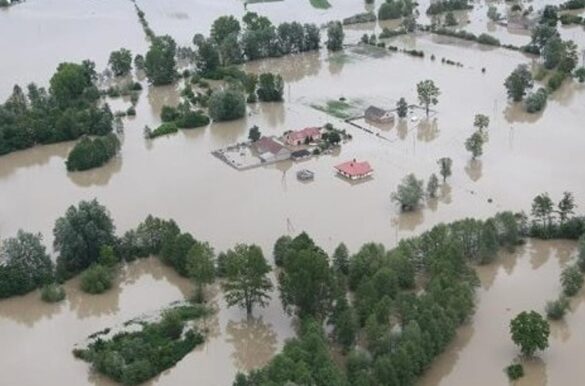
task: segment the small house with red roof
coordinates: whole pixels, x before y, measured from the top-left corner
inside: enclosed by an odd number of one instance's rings
[[[286,144],[293,146],[297,146],[305,144],[311,142],[315,141],[320,140],[322,136],[321,132],[321,128],[317,127],[308,127],[301,130],[293,131],[290,132],[285,135],[285,140]]]
[[[355,160],[345,162],[341,164],[334,166],[338,174],[348,179],[352,180],[356,180],[363,179],[369,177],[373,174],[373,169],[367,161],[359,162]]]

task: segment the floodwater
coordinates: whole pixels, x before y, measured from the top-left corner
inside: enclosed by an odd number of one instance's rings
[[[45,244],[51,246],[53,222],[72,204],[95,197],[108,207],[120,233],[137,225],[148,214],[171,218],[197,238],[209,241],[218,252],[242,242],[259,244],[270,260],[273,242],[281,235],[306,231],[329,252],[342,240],[354,252],[363,242],[374,241],[393,247],[399,239],[420,233],[438,223],[469,217],[485,218],[501,210],[528,210],[533,196],[545,191],[558,200],[564,190],[573,192],[580,206],[585,205],[585,163],[583,117],[585,86],[568,82],[551,97],[544,113],[529,115],[506,100],[503,79],[520,63],[536,64],[523,54],[430,35],[418,34],[393,38],[392,45],[424,50],[425,59],[379,50],[347,49],[341,54],[311,53],[249,63],[245,68],[252,72],[277,71],[286,79],[285,103],[252,105],[245,119],[177,133],[147,142],[143,137],[143,126],[157,127],[163,104],[178,104],[181,85],[154,88],[146,86],[137,105],[137,117],[125,119],[121,155],[101,168],[79,173],[67,173],[64,162],[73,142],[44,146],[0,157],[0,236],[9,238],[20,229],[43,233]],[[71,282],[68,302],[57,306],[44,305],[35,294],[0,302],[0,371],[8,384],[59,384],[64,379],[73,384],[102,384],[107,381],[89,372],[87,364],[74,359],[69,350],[89,334],[190,295],[190,285],[150,259],[128,267],[142,273],[123,277],[119,289],[97,297],[79,294]],[[147,45],[131,2],[103,2],[81,1],[30,0],[0,12],[0,36],[20,36],[20,40],[0,39],[1,52],[11,52],[0,59],[0,98],[9,95],[13,83],[33,80],[45,85],[57,64],[64,60],[94,59],[102,70],[111,50],[124,46],[141,53]],[[226,308],[220,293],[213,293],[219,311],[216,319],[208,321],[213,337],[153,383],[229,386],[235,372],[262,365],[279,350],[286,338],[294,335],[293,322],[283,314],[276,294],[268,309],[255,311],[258,319],[246,321],[243,311]],[[334,155],[326,155],[297,164],[285,162],[240,173],[209,154],[214,150],[247,140],[248,128],[257,124],[264,135],[280,135],[283,131],[330,122],[349,131],[355,138]],[[433,118],[403,121],[370,135],[310,106],[341,97],[391,107],[401,96],[416,104],[416,82],[432,78],[442,91]],[[170,33],[182,44],[187,44],[195,32],[205,32],[214,18],[231,10],[238,16],[244,11],[240,0],[155,2],[137,0],[156,33]],[[446,156],[453,158],[453,175],[440,189],[440,195],[412,214],[401,214],[388,197],[403,177],[412,172],[422,179],[437,171],[436,159]],[[311,9],[308,1],[292,8],[289,0],[282,3],[248,5],[278,22],[291,19],[320,22],[363,11],[363,1],[338,0],[329,11]],[[477,112],[490,116],[489,139],[479,160],[471,161],[462,143],[473,131],[473,117]],[[353,185],[333,175],[333,165],[355,158],[369,161],[375,170],[373,179]],[[519,269],[528,258],[520,255],[503,259],[516,265],[510,280],[525,291],[540,290],[541,268],[537,271]],[[454,361],[442,367],[444,375],[463,378],[478,362]],[[501,359],[488,361],[496,384],[505,383],[500,370],[516,354],[507,347]],[[561,374],[571,361],[559,362],[553,348],[544,356],[547,374]],[[480,315],[490,290],[481,295],[475,330],[461,330],[472,339],[492,318]],[[350,42],[379,27],[367,24],[346,29]],[[303,167],[316,173],[313,183],[300,183],[294,174]],[[112,103],[115,110],[125,110],[131,102],[120,98]],[[463,68],[442,64],[441,57],[463,63]],[[585,316],[577,311],[567,319],[583,324]],[[542,274],[555,283],[559,267]],[[579,354],[579,337],[566,340]],[[35,363],[35,371],[23,371],[22,363]],[[506,277],[496,268],[494,283]],[[525,251],[540,249],[532,242]]]
[[[417,385],[422,386],[458,386],[469,385],[471,379],[476,386],[508,385],[508,379],[503,369],[515,360],[520,360],[524,366],[526,375],[514,384],[520,386],[534,386],[555,385],[580,386],[585,376],[584,367],[574,363],[583,355],[583,343],[585,338],[582,327],[585,316],[585,310],[582,306],[585,295],[584,290],[571,300],[571,309],[563,320],[551,322],[551,335],[549,341],[549,348],[532,359],[522,359],[509,334],[509,322],[519,313],[526,310],[534,310],[543,314],[546,302],[557,298],[562,291],[560,283],[560,274],[563,267],[572,262],[576,254],[575,242],[545,241],[532,240],[515,253],[503,255],[497,263],[477,269],[482,284],[478,290],[477,310],[470,323],[459,329],[455,339],[443,354],[438,357]]]

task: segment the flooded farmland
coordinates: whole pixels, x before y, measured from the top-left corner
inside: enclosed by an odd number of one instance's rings
[[[260,103],[250,107],[245,119],[177,133],[151,141],[143,139],[143,126],[158,127],[161,106],[178,104],[182,85],[151,87],[144,80],[135,118],[124,118],[121,155],[100,168],[84,172],[67,173],[64,162],[74,142],[42,146],[0,157],[0,237],[11,237],[20,229],[43,233],[45,245],[51,245],[53,223],[72,204],[95,197],[110,210],[119,234],[137,225],[148,214],[175,219],[180,227],[222,252],[240,242],[259,244],[271,262],[273,242],[281,235],[306,231],[329,253],[343,240],[353,253],[364,243],[372,240],[393,248],[400,239],[421,233],[436,224],[468,217],[485,218],[503,210],[528,210],[533,196],[547,191],[556,202],[564,191],[573,192],[579,205],[585,205],[585,132],[583,128],[585,85],[569,81],[551,96],[544,113],[526,114],[520,105],[507,102],[503,80],[520,63],[535,65],[537,60],[519,53],[440,36],[419,33],[393,38],[391,45],[425,51],[424,59],[374,48],[363,50],[348,47],[343,53],[314,52],[248,63],[243,67],[250,72],[276,71],[286,82],[284,103]],[[89,366],[71,356],[71,349],[92,333],[191,296],[192,284],[152,258],[128,265],[112,291],[94,296],[81,293],[76,279],[66,284],[67,301],[59,305],[46,305],[36,293],[0,301],[0,383],[10,385],[92,384],[105,386],[111,382],[89,371]],[[0,99],[8,97],[14,84],[34,81],[45,86],[59,62],[91,58],[103,70],[110,52],[123,46],[141,54],[148,46],[131,1],[30,0],[0,12]],[[422,379],[420,385],[467,385],[472,378],[481,386],[509,384],[502,369],[518,354],[508,338],[507,323],[521,309],[540,309],[559,292],[559,271],[576,253],[572,243],[532,241],[518,251],[479,271],[481,282],[476,315]],[[211,332],[208,341],[150,383],[158,385],[230,385],[236,372],[263,366],[295,332],[294,320],[284,315],[276,291],[268,308],[255,312],[255,319],[246,320],[245,312],[227,307],[220,291],[213,289],[213,303],[219,312],[206,322]],[[211,155],[211,151],[247,140],[248,129],[256,124],[265,136],[329,122],[350,132],[354,138],[337,152],[298,163],[287,161],[242,172],[233,170]],[[314,108],[320,102],[342,98],[394,105],[400,97],[416,102],[416,82],[432,78],[441,90],[436,115],[427,120],[422,116],[368,133]],[[526,363],[527,375],[518,385],[580,385],[585,373],[577,361],[585,352],[581,327],[585,320],[580,294],[564,322],[553,323],[551,345],[538,362]],[[181,45],[189,44],[195,33],[206,33],[216,17],[230,13],[240,17],[245,11],[242,0],[155,1],[137,1],[157,34],[169,33]],[[427,200],[421,210],[403,215],[388,197],[403,177],[411,172],[423,179],[438,171],[436,160],[441,157],[453,158],[453,175],[439,190],[439,198]],[[363,1],[333,0],[331,10],[314,10],[308,0],[287,0],[273,3],[249,4],[247,8],[269,16],[274,22],[297,21],[323,23],[365,11]],[[463,142],[473,131],[473,117],[477,112],[490,116],[489,140],[480,159],[472,162]],[[333,166],[354,158],[371,162],[375,176],[366,182],[351,184],[334,175]],[[468,30],[478,33],[490,31],[483,3],[460,17],[470,19]],[[515,35],[497,26],[494,34],[505,43],[525,44],[529,35]],[[377,25],[347,27],[349,41],[356,42],[362,34],[381,30]],[[561,27],[561,33],[584,45],[583,29]],[[316,173],[312,183],[297,182],[296,173],[301,167]],[[120,98],[110,102],[114,109],[126,109],[131,103]],[[441,57],[461,62],[463,67],[441,64]]]

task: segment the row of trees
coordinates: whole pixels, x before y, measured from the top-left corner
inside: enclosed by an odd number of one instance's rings
[[[50,86],[48,90],[39,87],[34,84],[29,85],[26,92],[19,86],[15,86],[11,95],[4,104],[0,105],[0,155],[42,144],[54,143],[76,139],[84,135],[106,135],[112,131],[113,116],[107,104],[100,105],[100,93],[95,84],[96,75],[94,62],[85,61],[81,64],[71,63],[61,63],[50,80]]]

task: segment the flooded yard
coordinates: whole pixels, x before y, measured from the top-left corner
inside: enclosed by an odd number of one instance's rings
[[[401,238],[412,236],[441,223],[468,217],[485,218],[503,210],[528,210],[533,196],[547,191],[556,202],[564,191],[573,192],[579,205],[585,205],[585,131],[583,127],[585,85],[568,81],[550,97],[544,113],[526,114],[521,106],[507,101],[503,81],[518,64],[536,65],[535,60],[516,52],[419,32],[390,39],[394,46],[425,51],[424,59],[385,50],[328,54],[327,50],[247,63],[243,69],[257,73],[272,71],[282,74],[285,84],[284,103],[260,103],[249,106],[246,118],[146,141],[143,136],[143,126],[158,127],[161,106],[179,104],[181,86],[151,87],[144,80],[135,118],[125,118],[121,155],[97,170],[67,173],[64,162],[74,142],[42,146],[0,157],[0,237],[11,237],[20,229],[43,233],[45,245],[52,245],[54,221],[72,204],[95,197],[110,210],[119,234],[134,227],[149,214],[172,219],[198,239],[209,241],[218,253],[241,242],[258,244],[271,262],[273,244],[280,235],[307,232],[329,253],[342,241],[354,252],[364,243],[372,240],[393,248]],[[59,305],[43,304],[37,292],[0,302],[0,372],[6,385],[32,385],[84,384],[107,385],[109,381],[88,371],[87,364],[72,357],[71,348],[92,333],[190,296],[193,285],[152,258],[128,265],[114,289],[98,297],[80,293],[76,279],[67,284],[67,301]],[[0,100],[10,95],[13,84],[34,81],[45,86],[59,62],[90,58],[103,70],[111,51],[123,47],[144,54],[148,45],[131,1],[30,0],[0,12]],[[559,270],[575,255],[572,243],[531,241],[517,252],[478,270],[481,280],[476,315],[422,379],[419,385],[467,385],[472,378],[479,385],[508,385],[503,369],[517,354],[509,338],[507,325],[511,317],[523,309],[540,309],[559,292]],[[151,384],[229,386],[236,372],[264,365],[294,333],[294,321],[284,314],[276,291],[268,308],[255,312],[256,319],[246,320],[245,312],[227,307],[217,287],[212,294],[218,313],[208,321],[211,338]],[[354,137],[333,155],[317,156],[301,163],[286,161],[244,171],[227,167],[210,152],[247,141],[249,128],[256,124],[265,136],[279,136],[286,131],[331,123]],[[416,83],[432,78],[441,91],[436,114],[427,120],[421,111],[414,118],[365,132],[311,106],[329,100],[364,100],[390,104],[402,97],[416,104]],[[583,333],[579,329],[585,321],[580,294],[565,321],[552,324],[551,348],[539,360],[526,364],[527,375],[518,385],[581,385],[585,370],[576,362],[585,352]],[[214,18],[225,14],[244,15],[244,1],[236,0],[157,1],[137,0],[155,33],[172,35],[181,46],[190,43],[194,33],[207,33]],[[246,9],[268,15],[274,22],[295,21],[323,23],[365,11],[364,1],[337,0],[329,10],[314,9],[308,0],[285,0],[281,2],[248,4]],[[438,172],[437,158],[452,157],[454,174],[440,187],[438,198],[427,200],[421,210],[403,215],[389,197],[403,177],[411,172],[424,179]],[[463,143],[472,132],[475,113],[489,115],[489,140],[481,157],[473,162]],[[464,16],[472,21],[466,29],[479,34],[485,28],[506,43],[523,44],[530,36],[512,35],[498,26],[493,32],[485,16],[487,5],[481,4]],[[366,182],[351,184],[335,176],[334,165],[355,158],[369,162],[376,174]],[[346,28],[349,43],[380,28],[373,25]],[[315,180],[308,184],[297,181],[296,172],[306,168],[315,173]],[[581,27],[561,30],[582,44],[584,34]],[[442,57],[463,63],[463,68],[440,63]],[[118,100],[112,106],[129,106]]]

